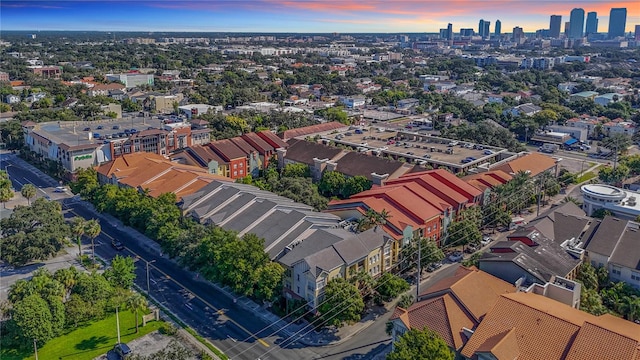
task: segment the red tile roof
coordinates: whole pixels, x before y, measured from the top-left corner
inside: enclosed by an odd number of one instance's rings
[[[553,168],[556,164],[556,160],[549,156],[538,153],[530,153],[516,159],[493,168],[493,170],[501,170],[509,174],[514,175],[521,171],[529,172],[530,176],[534,177],[543,172]]]
[[[387,181],[385,185],[356,194],[345,200],[332,200],[327,211],[337,211],[351,208],[358,209],[362,214],[368,209],[372,209],[378,212],[385,210],[391,214],[388,224],[384,225],[386,231],[396,239],[401,238],[403,230],[407,225],[411,225],[414,229],[425,228],[427,222],[437,217],[442,216],[445,211],[456,210],[471,203],[482,194],[481,191],[466,183],[462,180],[442,169],[438,169],[403,176],[394,180]]]
[[[518,360],[545,360],[549,359],[570,360],[604,359],[611,360],[638,360],[640,356],[640,325],[610,315],[596,316],[592,315],[546,297],[532,293],[520,292],[502,295],[484,318],[460,353],[465,357],[475,359],[478,352],[483,352],[489,348],[498,351],[496,337],[505,337],[508,332],[513,332],[516,344],[510,344],[508,352],[512,355],[516,351]]]
[[[270,131],[263,131],[256,134],[269,143],[275,148],[287,148],[288,144],[280,138]]]
[[[470,175],[462,177],[464,181],[482,191],[484,191],[487,189],[491,189],[497,186],[505,184],[514,177],[501,170],[491,170],[493,171],[484,172]]]
[[[437,332],[449,346],[457,350],[461,348],[467,340],[462,328],[471,329],[475,328],[486,313],[495,303],[501,294],[516,292],[514,286],[475,268],[468,268],[460,267],[452,277],[441,280],[422,294],[417,302],[407,309],[397,308],[390,320],[400,319],[408,329],[416,328],[421,329],[425,327]]]

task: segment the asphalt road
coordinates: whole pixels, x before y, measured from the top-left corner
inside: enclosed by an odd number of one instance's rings
[[[385,323],[391,313],[385,314],[373,324],[348,340],[341,344],[322,347],[306,347],[274,333],[274,329],[252,313],[240,308],[228,297],[209,284],[195,278],[194,274],[183,269],[172,261],[160,255],[153,247],[141,242],[129,228],[122,229],[106,221],[101,221],[102,232],[95,241],[95,253],[105,259],[111,259],[117,254],[134,257],[136,261],[136,284],[143,289],[147,289],[147,263],[148,261],[150,294],[183,321],[209,340],[232,359],[351,359],[368,359],[384,350],[390,343],[389,337],[385,332]],[[89,210],[79,201],[67,194],[55,193],[52,179],[43,178],[21,166],[20,162],[0,155],[0,168],[7,170],[16,190],[26,183],[32,183],[38,187],[40,196],[46,196],[54,200],[60,200],[64,205],[66,217],[81,216],[88,219],[95,218],[94,213]],[[428,283],[434,282],[451,274],[456,267],[448,267],[432,275]],[[120,240],[127,247],[121,251],[116,250],[110,245],[113,238]],[[90,244],[85,249],[85,253],[90,253]]]

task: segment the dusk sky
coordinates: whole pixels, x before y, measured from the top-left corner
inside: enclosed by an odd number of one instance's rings
[[[563,16],[563,22],[569,20],[569,13],[573,7],[581,7],[587,12],[595,10],[598,14],[600,32],[607,32],[609,12],[612,7],[626,7],[628,11],[626,31],[633,31],[635,25],[640,23],[640,1],[625,1],[505,0],[501,1],[483,0],[453,0],[445,1],[411,0],[249,0],[169,1],[14,1],[0,0],[0,30],[88,30],[111,31],[184,31],[238,32],[374,32],[379,33],[420,32],[436,32],[451,22],[455,32],[464,27],[474,28],[477,32],[478,21],[482,18],[491,22],[492,33],[496,18],[502,20],[502,32],[510,32],[514,26],[520,26],[529,32],[549,27],[549,15],[556,14]]]

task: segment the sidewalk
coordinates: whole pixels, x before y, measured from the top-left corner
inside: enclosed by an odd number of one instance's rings
[[[356,324],[341,328],[334,332],[326,330],[319,332],[314,329],[305,321],[299,324],[289,323],[271,312],[264,306],[260,305],[248,298],[235,295],[228,287],[224,287],[197,276],[195,272],[190,272],[193,279],[200,282],[207,283],[228,298],[237,301],[237,305],[243,309],[252,313],[270,325],[274,332],[288,339],[292,339],[308,346],[319,346],[339,344],[349,339],[372,324],[381,315],[378,313],[370,313]],[[167,258],[162,252],[160,245],[135,229],[124,226],[121,221],[108,214],[97,212],[91,203],[80,200],[79,204],[94,214],[102,222],[107,222],[121,231],[125,231],[131,236],[137,240],[139,245],[151,252]],[[178,264],[173,258],[168,260]],[[184,269],[185,273],[189,271]]]

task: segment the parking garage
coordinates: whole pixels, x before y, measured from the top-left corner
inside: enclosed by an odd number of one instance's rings
[[[323,141],[349,146],[360,152],[366,152],[376,156],[389,156],[395,159],[403,158],[409,162],[424,165],[428,165],[435,168],[444,166],[455,172],[466,171],[482,164],[493,163],[502,159],[507,153],[506,149],[490,146],[455,140],[407,131],[389,131],[383,128],[372,127],[367,129],[358,128],[329,135],[323,137]]]

